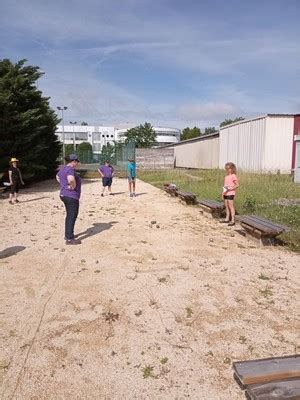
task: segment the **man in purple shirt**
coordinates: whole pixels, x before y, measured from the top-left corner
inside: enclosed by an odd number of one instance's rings
[[[81,178],[77,175],[75,170],[79,164],[79,160],[76,154],[72,154],[65,157],[67,164],[61,167],[58,172],[56,176],[57,181],[60,183],[60,198],[65,205],[66,210],[65,229],[65,239],[67,245],[76,245],[82,242],[79,240],[75,240],[74,235],[74,228],[76,220],[78,215],[79,209],[79,201],[81,193]]]
[[[103,197],[104,195],[105,187],[109,188],[108,189],[109,194],[112,195],[111,189],[114,170],[112,166],[110,164],[108,160],[106,160],[105,163],[105,165],[102,165],[98,170],[99,174],[101,175],[102,179],[103,188],[101,196]]]

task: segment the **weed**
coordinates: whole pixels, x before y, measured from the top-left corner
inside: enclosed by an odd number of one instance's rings
[[[264,280],[270,280],[270,278],[262,273],[258,276],[259,279]]]
[[[254,197],[250,196],[247,196],[245,200],[242,207],[244,212],[254,212],[256,209],[256,199]]]
[[[271,297],[269,296],[273,296],[273,293],[271,289],[273,288],[266,286],[266,288],[264,289],[260,289],[259,291],[262,296],[266,298]]]
[[[161,283],[167,283],[167,278],[165,277],[160,277],[162,278],[158,278],[158,282]]]
[[[105,312],[102,314],[105,319],[105,321],[110,322],[114,322],[119,319],[119,314],[115,314],[113,313],[109,310],[108,312]]]
[[[231,363],[231,359],[229,357],[225,357],[223,360],[224,364],[230,364]]]
[[[154,368],[153,366],[148,365],[146,366],[142,369],[143,373],[143,378],[145,379],[149,378],[153,378],[157,377],[153,374]]]
[[[248,348],[249,352],[252,353],[254,349],[254,346],[253,345],[249,345]]]
[[[243,344],[247,341],[246,337],[244,336],[240,336],[239,338],[239,342]]]
[[[191,317],[193,313],[193,311],[191,307],[186,307],[185,309],[187,313],[187,318],[191,318]]]
[[[168,358],[166,357],[165,357],[160,360],[161,364],[166,364],[168,362]]]
[[[211,350],[209,351],[204,355],[207,356],[212,356],[213,358],[214,354]]]

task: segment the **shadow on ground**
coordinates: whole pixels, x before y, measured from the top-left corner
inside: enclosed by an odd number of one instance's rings
[[[0,259],[2,259],[15,255],[20,252],[24,250],[27,247],[23,246],[13,246],[5,249],[0,252]]]
[[[113,222],[105,223],[94,223],[92,227],[88,228],[86,231],[76,234],[76,238],[83,240],[89,237],[93,236],[111,228],[113,225],[117,223],[117,221],[111,221]]]

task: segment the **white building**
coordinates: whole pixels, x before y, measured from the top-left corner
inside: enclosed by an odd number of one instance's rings
[[[156,139],[158,147],[159,146],[176,143],[180,141],[180,138],[181,130],[175,128],[161,127],[152,127],[156,134]],[[123,142],[125,138],[126,133],[129,128],[125,128],[123,129],[116,129],[116,140]]]
[[[257,172],[268,171],[273,172],[290,173],[294,166],[295,151],[294,136],[298,132],[294,132],[299,116],[295,115],[277,114],[269,114],[255,118],[242,121],[220,128],[219,145],[219,168],[223,168],[226,162],[234,162],[238,168],[247,171]]]
[[[66,144],[73,144],[75,149],[77,145],[83,142],[88,142],[92,145],[94,154],[100,154],[103,146],[109,143],[112,144],[116,141],[124,141],[126,132],[130,128],[122,129],[117,129],[114,127],[94,126],[88,125],[84,126],[83,125],[72,125],[64,125],[64,134],[63,131],[63,126],[58,124],[56,133],[60,141]],[[180,139],[180,135],[181,131],[179,129],[162,127],[153,127],[157,138],[157,142],[159,146],[166,144],[177,143]]]

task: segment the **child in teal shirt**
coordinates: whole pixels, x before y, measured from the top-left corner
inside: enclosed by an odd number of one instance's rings
[[[129,186],[130,197],[135,197],[135,189],[136,185],[135,181],[136,177],[136,166],[135,162],[133,158],[129,158],[128,161],[127,167],[127,171]]]

